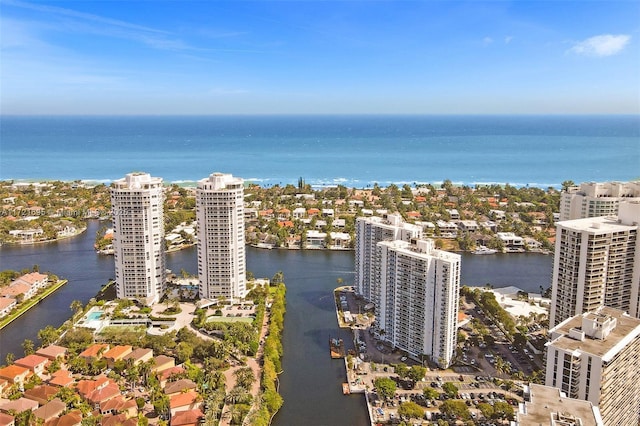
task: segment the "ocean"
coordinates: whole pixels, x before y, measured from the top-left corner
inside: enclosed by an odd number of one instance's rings
[[[299,177],[314,186],[342,185],[361,188],[377,185],[427,183],[438,184],[447,179],[456,184],[509,184],[514,186],[557,187],[564,181],[624,181],[640,178],[640,117],[634,115],[612,116],[479,116],[50,116],[46,117],[0,116],[0,180],[87,180],[107,183],[134,171],[144,171],[163,178],[167,182],[190,185],[214,172],[230,173],[263,186],[297,184]]]

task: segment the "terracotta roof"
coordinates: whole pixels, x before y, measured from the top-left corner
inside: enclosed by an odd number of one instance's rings
[[[11,285],[2,289],[0,295],[6,297],[14,297],[26,293],[31,290],[31,285],[24,283],[19,282]]]
[[[37,282],[45,279],[49,280],[47,275],[36,272],[31,272],[33,273],[26,274],[22,276],[17,279],[18,280],[25,282],[31,285],[32,285]]]
[[[162,380],[165,380],[174,375],[180,374],[185,372],[186,371],[183,367],[179,366],[176,366],[171,368],[164,370],[159,373]]]
[[[55,398],[36,410],[34,411],[34,415],[39,418],[45,420],[45,421],[59,416],[66,408],[66,404],[58,398]]]
[[[65,415],[47,422],[45,422],[45,426],[76,426],[81,424],[82,419],[82,415],[79,410],[75,410]]]
[[[15,360],[14,363],[15,364],[26,368],[33,369],[43,364],[49,363],[51,361],[47,358],[36,354],[32,354],[25,357]]]
[[[87,400],[94,404],[103,402],[121,395],[121,392],[118,385],[114,383],[109,383],[108,385],[101,388],[97,389],[87,396]]]
[[[37,409],[39,404],[35,401],[24,397],[20,397],[19,399],[5,402],[0,404],[0,410],[5,411],[15,410],[18,413],[28,410],[33,410]]]
[[[188,406],[194,403],[199,396],[198,392],[192,391],[188,391],[190,392],[182,393],[178,394],[171,397],[170,402],[170,407],[171,409],[179,407]]]
[[[133,418],[127,419],[127,415],[123,413],[121,414],[104,416],[101,421],[101,426],[137,426],[137,419]]]
[[[154,364],[155,362],[153,369],[155,371],[162,371],[175,365],[175,359],[171,357],[163,355],[159,355],[155,357],[154,358]],[[169,367],[163,367],[167,364],[174,364]]]
[[[107,344],[93,344],[79,354],[79,356],[87,358],[96,358],[100,354],[102,350],[107,351],[109,350],[109,345]]]
[[[81,396],[88,398],[90,394],[99,389],[103,388],[112,383],[115,383],[110,379],[105,376],[101,375],[93,379],[80,380],[76,387]]]
[[[132,346],[128,345],[120,345],[112,348],[102,354],[103,358],[107,358],[115,360],[119,360],[128,354],[132,352]]]
[[[181,411],[172,416],[170,422],[171,426],[181,426],[194,425],[198,424],[200,420],[203,416],[203,412],[199,409],[195,409],[193,410]]]
[[[24,391],[24,397],[39,402],[43,401],[47,401],[56,394],[59,390],[59,388],[45,384],[43,385],[37,386],[31,389]]]
[[[16,377],[26,374],[30,372],[27,368],[15,365],[11,365],[0,369],[0,377],[7,379],[13,382]]]
[[[14,298],[6,297],[0,297],[0,310],[3,310],[12,305],[17,303],[15,299]]]
[[[14,417],[8,414],[2,413],[0,411],[0,426],[7,426],[14,423]]]
[[[174,382],[170,382],[165,385],[164,392],[167,394],[171,394],[179,392],[186,390],[196,389],[196,384],[192,380],[188,379],[181,379]]]
[[[54,359],[61,356],[66,356],[67,352],[68,351],[66,347],[55,345],[52,344],[46,347],[40,349],[36,351],[36,354],[46,357],[50,359]]]
[[[106,401],[100,402],[100,411],[103,412],[114,410],[120,412],[137,406],[136,401],[132,399],[126,400],[123,395],[119,395],[115,397]]]
[[[153,355],[153,351],[152,349],[144,348],[136,348],[130,353],[124,357],[125,360],[132,359],[135,361],[139,360],[143,358],[149,354]]]
[[[61,387],[67,387],[73,384],[75,380],[67,370],[58,370],[53,374],[51,379],[49,380],[49,384]]]

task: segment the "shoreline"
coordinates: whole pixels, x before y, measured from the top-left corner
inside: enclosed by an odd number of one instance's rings
[[[80,230],[72,235],[68,235],[61,237],[57,237],[54,239],[49,240],[29,241],[6,241],[0,242],[0,246],[5,245],[26,246],[51,243],[57,242],[76,237],[80,235],[86,231],[88,227],[86,226]]]
[[[68,280],[64,279],[60,280],[46,288],[41,294],[35,296],[27,301],[23,302],[24,306],[22,306],[16,311],[11,313],[5,317],[0,320],[0,330],[7,326],[24,314],[43,300],[47,297],[52,294],[68,282]]]

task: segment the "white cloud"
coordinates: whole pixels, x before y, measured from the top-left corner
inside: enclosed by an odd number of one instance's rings
[[[491,44],[492,42],[493,44],[493,39],[490,37],[485,37],[483,40],[483,45],[487,46]]]
[[[629,42],[631,38],[629,35],[616,35],[606,34],[592,37],[575,44],[569,51],[580,55],[589,56],[602,57],[614,55],[620,53],[626,46]]]
[[[507,44],[508,44],[512,41],[513,37],[511,36],[506,36],[504,39],[504,43]]]

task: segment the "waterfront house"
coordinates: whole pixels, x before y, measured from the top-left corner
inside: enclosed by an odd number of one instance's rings
[[[278,220],[283,221],[284,221],[288,220],[291,216],[291,212],[289,209],[285,208],[282,208],[278,210]]]
[[[41,377],[45,372],[46,367],[52,362],[47,358],[36,354],[32,354],[25,357],[15,360],[14,364],[23,367],[27,368],[35,374]]]
[[[48,402],[47,402],[39,408],[34,411],[34,414],[36,418],[46,422],[55,418],[56,418],[66,410],[66,405],[63,401],[58,398],[56,398]]]
[[[351,237],[348,233],[338,232],[330,232],[330,236],[331,242],[330,249],[346,249],[350,248],[351,241]]]
[[[131,345],[119,345],[109,349],[101,355],[107,362],[108,368],[113,368],[115,362],[123,359],[127,355],[131,353],[133,349]]]
[[[31,375],[31,371],[27,368],[15,365],[11,365],[0,369],[0,377],[6,380],[12,384],[17,384],[22,387],[27,378]]]
[[[17,305],[17,301],[15,298],[7,297],[0,297],[0,317],[2,317],[9,314]]]
[[[1,290],[0,291],[0,297],[8,297],[16,299],[21,296],[23,300],[27,300],[35,294],[37,290],[30,285],[26,283],[22,282],[15,282]]]
[[[69,350],[65,347],[52,344],[48,346],[37,350],[35,354],[50,359],[48,360],[53,360],[57,359],[64,360],[66,357],[68,351]]]
[[[522,237],[516,235],[512,232],[498,232],[496,235],[503,243],[507,252],[512,251],[524,251],[524,241]]]
[[[48,286],[48,275],[37,272],[33,272],[21,276],[17,278],[14,282],[15,283],[19,282],[23,282],[30,285],[31,287],[35,287],[36,291],[39,289],[44,288]]]
[[[153,357],[153,350],[146,348],[136,348],[130,353],[126,355],[123,359],[127,361],[131,360],[135,366],[145,362],[150,361]]]
[[[177,412],[190,410],[199,409],[201,405],[201,399],[202,399],[198,393],[194,391],[187,391],[189,392],[177,394],[170,398],[170,412],[173,417]]]
[[[46,404],[54,395],[58,393],[60,389],[56,387],[45,384],[44,385],[36,386],[31,389],[25,390],[24,397],[35,401],[42,405]]]
[[[459,230],[463,232],[474,232],[478,231],[479,227],[478,223],[474,220],[461,220],[458,224]]]
[[[24,397],[21,397],[18,399],[4,402],[0,403],[0,411],[7,413],[14,411],[18,414],[28,410],[34,411],[38,408],[39,404],[35,401]]]
[[[323,232],[320,232],[316,230],[308,230],[306,233],[306,241],[305,248],[310,249],[321,249],[325,247],[325,241],[327,234]]]

